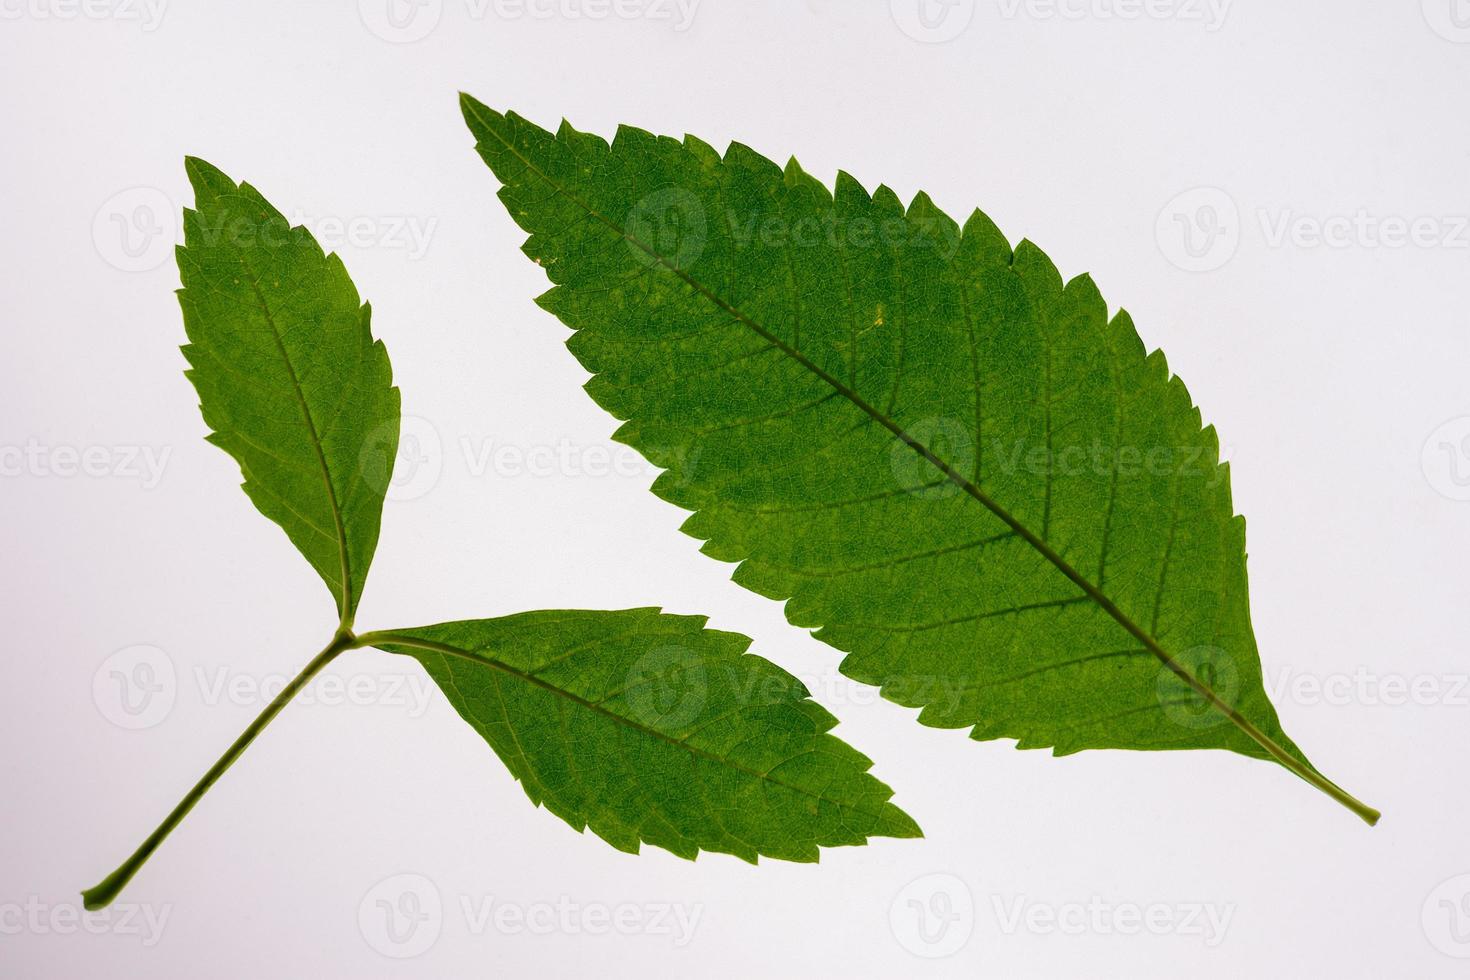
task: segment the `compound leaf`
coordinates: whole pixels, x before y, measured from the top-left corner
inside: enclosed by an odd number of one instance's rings
[[[1323,778],[1284,733],[1264,690],[1248,609],[1243,520],[1235,514],[1216,439],[1160,352],[1147,353],[1126,312],[1112,315],[1088,276],[1065,282],[1043,252],[1024,241],[1014,248],[978,210],[960,228],[921,192],[906,209],[886,186],[870,194],[844,173],[831,191],[791,162],[783,169],[738,143],[722,155],[693,136],[681,141],[622,126],[612,144],[564,124],[555,134],[462,96],[463,113],[512,217],[530,235],[524,247],[555,285],[537,301],[575,331],[567,344],[593,376],[588,394],[624,423],[616,436],[665,469],[653,491],[693,513],[684,527],[712,557],[737,563],[736,582],[785,603],[787,618],[845,653],[842,672],[921,712],[921,723],[1066,754],[1085,749],[1222,749],[1279,762],[1373,823],[1376,813]]]
[[[483,736],[537,805],[543,805],[579,831],[587,827],[619,849],[635,853],[643,841],[692,860],[700,850],[726,852],[754,862],[759,855],[795,861],[817,861],[819,847],[862,844],[872,836],[917,837],[919,827],[890,801],[891,790],[868,773],[870,760],[828,732],[836,723],[797,679],[760,657],[743,653],[751,641],[742,635],[703,629],[703,617],[663,615],[656,608],[616,611],[545,611],[365,635],[376,647],[418,658],[464,719]]]
[[[177,253],[183,287],[179,293],[189,344],[183,348],[211,441],[236,459],[244,477],[243,488],[258,509],[281,527],[331,590],[343,622],[350,625],[377,543],[383,501],[398,446],[400,403],[384,345],[370,334],[370,307],[362,303],[339,257],[325,253],[305,228],[294,227],[249,184],[238,184],[209,164],[190,157],[185,164],[197,201],[184,215],[185,244]]]

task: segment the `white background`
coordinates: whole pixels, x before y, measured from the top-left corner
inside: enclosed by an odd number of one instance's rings
[[[326,4],[0,0],[4,233],[0,238],[0,548],[6,660],[0,695],[0,975],[21,977],[558,976],[1450,977],[1470,966],[1470,861],[1465,546],[1470,535],[1470,316],[1469,135],[1470,11],[1461,0],[1272,2],[963,0],[920,22],[911,3],[702,0],[687,23],[673,6],[404,4],[393,28],[383,0]],[[835,652],[785,624],[778,605],[740,589],[677,528],[684,515],[645,492],[653,474],[620,448],[621,473],[603,473],[615,423],[586,398],[561,325],[530,302],[544,288],[458,115],[457,89],[552,127],[562,117],[608,137],[621,121],[722,146],[734,138],[829,181],[839,167],[908,197],[921,188],[957,217],[980,204],[1012,238],[1038,241],[1068,277],[1087,270],[1185,379],[1232,460],[1236,507],[1248,517],[1253,615],[1266,675],[1286,728],[1326,773],[1386,813],[1373,830],[1276,767],[1221,753],[1090,753],[1059,760],[916,725],[911,714],[839,679]],[[340,250],[390,351],[412,437],[358,621],[367,629],[544,608],[659,605],[755,636],[755,650],[806,678],[928,837],[825,852],[819,866],[624,855],[533,808],[488,749],[440,700],[403,703],[425,680],[407,661],[362,651],[329,672],[367,685],[291,706],[192,814],[123,896],[122,914],[78,920],[78,894],[126,855],[262,705],[256,687],[294,673],[331,633],[329,592],[240,491],[236,465],[207,443],[183,365],[171,246],[190,153],[250,182]],[[582,914],[624,916],[624,934],[582,929]],[[661,907],[699,918],[688,936]]]

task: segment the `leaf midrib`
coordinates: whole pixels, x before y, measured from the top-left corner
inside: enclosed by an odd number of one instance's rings
[[[299,380],[272,311],[260,287],[258,278],[245,255],[241,252],[238,256],[241,267],[269,327],[277,349],[286,368],[294,396],[305,422],[332,513],[339,555],[341,581],[339,587],[339,611],[342,626],[350,627],[352,619],[352,590],[350,561],[343,518],[322,444]]]
[[[377,631],[359,636],[361,643],[380,647],[403,646],[437,652],[496,669],[610,719],[616,723],[663,741],[696,756],[764,782],[768,782],[803,796],[865,814],[879,820],[884,819],[883,809],[891,805],[884,800],[875,811],[862,801],[847,802],[829,797],[763,772],[745,766],[639,722],[538,677],[532,672],[524,672],[487,655],[450,644],[392,631]],[[819,739],[828,733],[816,732]],[[792,760],[784,758],[778,766]]]

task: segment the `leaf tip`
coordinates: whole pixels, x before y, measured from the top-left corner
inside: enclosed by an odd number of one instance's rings
[[[459,94],[459,104],[463,118],[474,132],[477,127],[487,127],[491,125],[503,125],[506,118],[503,114],[489,107],[468,93],[461,90]]]
[[[923,839],[925,835],[918,823],[908,814],[895,804],[890,802],[886,804],[887,810],[883,836],[904,839]]]
[[[222,192],[233,190],[235,186],[232,180],[218,168],[199,157],[186,155],[184,159],[185,172],[195,193],[197,203],[210,199]]]

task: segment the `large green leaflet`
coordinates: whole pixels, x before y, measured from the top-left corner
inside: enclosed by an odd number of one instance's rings
[[[306,228],[294,227],[249,184],[238,184],[209,164],[191,157],[185,165],[196,196],[195,209],[185,211],[185,244],[177,253],[183,288],[179,293],[189,345],[183,348],[211,440],[237,460],[245,477],[243,488],[260,511],[279,525],[331,589],[344,623],[351,622],[377,542],[383,499],[397,448],[400,406],[385,347],[370,335],[370,308],[362,303],[338,256],[325,254]]]
[[[867,772],[871,761],[827,732],[837,723],[793,676],[760,657],[745,654],[748,637],[704,629],[701,617],[662,615],[655,608],[612,612],[550,611],[377,634],[377,646],[418,657],[465,720],[486,739],[531,797],[578,829],[586,826],[620,850],[636,852],[643,841],[691,859],[701,850],[726,852],[754,862],[759,854],[794,861],[816,861],[819,846],[863,844],[871,836],[916,837],[919,827],[888,800],[892,791]]]
[[[564,124],[555,134],[462,96],[465,117],[513,219],[530,234],[524,248],[555,284],[537,301],[575,331],[567,344],[592,374],[591,397],[625,423],[615,435],[664,468],[654,492],[694,513],[683,527],[715,558],[738,563],[736,582],[785,603],[788,619],[845,653],[843,672],[920,711],[921,722],[1066,754],[1085,749],[1223,749],[1280,762],[1373,821],[1378,815],[1321,777],[1284,733],[1265,693],[1248,611],[1243,519],[1235,515],[1217,441],[1159,351],[1147,354],[1126,312],[1112,317],[1088,276],[1064,282],[1045,255],[1027,241],[1014,248],[978,210],[960,228],[920,193],[906,210],[886,186],[870,195],[845,173],[831,192],[791,161],[784,170],[737,142],[723,156],[693,136],[681,141],[622,126],[612,144]]]

